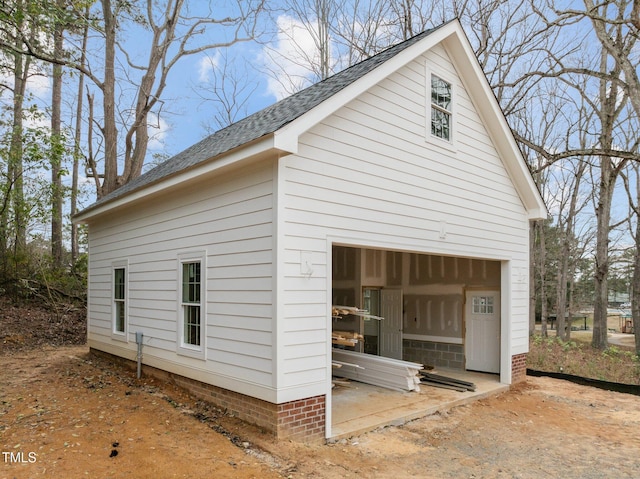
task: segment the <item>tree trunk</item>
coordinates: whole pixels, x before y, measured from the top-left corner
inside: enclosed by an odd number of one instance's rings
[[[613,191],[611,179],[612,164],[609,158],[601,158],[601,175],[598,206],[596,211],[597,223],[596,249],[594,283],[595,288],[594,299],[594,317],[592,346],[599,349],[606,349],[608,345],[607,336],[608,280],[609,258],[609,237],[611,204]]]
[[[608,293],[609,241],[612,199],[617,175],[623,163],[621,160],[616,168],[613,163],[611,157],[602,154],[600,158],[600,174],[598,204],[596,210],[597,225],[596,240],[596,250],[594,280],[594,312],[592,346],[598,349],[606,349],[608,345],[607,337],[608,329],[607,325]],[[619,89],[617,84],[603,79],[600,82],[599,100],[601,105],[599,113],[601,128],[599,138],[601,147],[607,151],[613,148],[613,128],[619,114],[616,107]],[[604,48],[601,54],[600,72],[608,72],[616,78],[620,76],[620,68],[617,64],[611,69],[608,64],[609,56]]]
[[[535,240],[536,222],[529,222],[529,241],[530,249],[529,272],[529,336],[533,336],[535,333],[535,323],[536,317],[535,313],[536,309],[536,293],[535,282],[536,260],[537,254]]]
[[[84,73],[79,73],[77,100],[76,119],[74,139],[73,169],[72,176],[71,201],[70,208],[71,216],[75,215],[77,211],[78,185],[79,169],[79,160],[81,155],[80,144],[82,132],[82,119],[84,91]],[[75,265],[79,254],[78,235],[78,227],[76,223],[72,221],[71,226],[71,252],[72,264]],[[89,28],[88,23],[84,23],[83,36],[80,64],[84,67],[86,60],[86,56]],[[89,19],[90,7],[88,4],[85,11],[85,17]]]
[[[562,249],[558,271],[557,292],[556,321],[556,336],[563,341],[567,341],[571,325],[571,319],[568,315],[566,306],[567,298],[568,263],[568,249],[567,240],[565,237],[562,242]]]
[[[546,284],[546,255],[545,232],[544,221],[538,221],[539,247],[539,264],[540,286],[541,316],[541,334],[544,338],[548,336],[547,325],[548,314],[547,307]]]
[[[14,45],[17,51],[8,54],[13,62],[13,78],[14,82],[12,112],[12,119],[9,149],[7,161],[7,184],[2,206],[2,213],[0,217],[0,253],[2,257],[2,273],[5,278],[10,276],[9,270],[12,264],[16,264],[18,259],[23,253],[26,248],[26,210],[24,202],[23,169],[23,108],[26,83],[30,62],[30,58],[18,53],[20,46],[20,39],[14,39]],[[16,18],[22,18],[23,2],[18,0],[15,5]],[[18,22],[17,28],[22,28],[22,22]],[[9,226],[13,222],[13,229]]]
[[[99,199],[119,187],[118,176],[117,148],[118,136],[115,115],[115,55],[116,33],[116,21],[111,4],[111,0],[101,0],[103,13],[105,41],[104,46],[104,80],[102,84],[104,121],[103,126],[104,146],[104,181],[98,188],[97,195]],[[93,171],[97,178],[99,172]]]
[[[634,255],[634,266],[631,289],[632,291],[631,303],[632,309],[632,317],[635,340],[635,346],[636,354],[640,356],[640,217],[636,217],[636,229],[635,233],[636,245],[636,249]],[[640,207],[640,190],[638,190],[638,204]],[[640,187],[640,179],[637,180],[637,188]]]
[[[560,265],[558,273],[557,298],[557,336],[564,341],[569,341],[571,336],[572,316],[571,306],[567,309],[571,304],[568,291],[568,285],[572,282],[574,270],[570,265],[573,256],[572,245],[575,233],[575,225],[578,208],[578,199],[582,177],[586,169],[587,162],[581,162],[576,169],[569,202],[569,207],[564,224],[564,228],[560,230],[561,236],[561,240]]]
[[[63,261],[63,244],[62,231],[63,221],[62,217],[63,201],[63,191],[61,174],[62,170],[63,148],[61,133],[62,70],[62,66],[58,64],[52,64],[52,97],[51,130],[51,150],[50,154],[51,172],[51,242],[52,264],[54,268],[61,268]],[[54,30],[54,57],[63,58],[63,26],[58,20]],[[58,0],[58,7],[62,9],[61,1]]]
[[[12,200],[14,228],[14,254],[16,258],[24,252],[26,248],[27,215],[24,194],[23,169],[23,113],[24,97],[30,63],[30,59],[18,53],[14,53],[14,86],[13,109],[13,121],[9,155],[10,171],[9,179],[13,184]]]
[[[634,167],[634,171],[636,183],[636,204],[632,206],[636,216],[635,238],[635,243],[636,247],[634,253],[633,270],[631,286],[631,308],[633,327],[635,339],[635,346],[636,354],[640,356],[640,167],[636,164]]]

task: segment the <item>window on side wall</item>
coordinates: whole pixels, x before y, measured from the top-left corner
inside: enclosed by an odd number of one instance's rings
[[[431,73],[431,117],[430,125],[431,131],[431,135],[446,141],[451,142],[452,138],[452,85],[437,75]]]
[[[112,274],[112,332],[115,339],[127,340],[127,297],[128,293],[127,282],[127,270],[126,263],[122,262],[113,263]]]
[[[179,264],[180,276],[179,301],[180,315],[179,334],[179,352],[196,357],[204,357],[205,319],[203,293],[205,291],[203,277],[205,270],[203,258],[181,257]]]

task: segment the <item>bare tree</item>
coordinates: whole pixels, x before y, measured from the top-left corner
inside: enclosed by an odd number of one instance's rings
[[[621,160],[609,155],[600,155],[600,178],[597,209],[596,208],[597,226],[596,262],[595,279],[594,318],[592,346],[604,350],[608,344],[607,336],[608,332],[607,322],[609,253],[609,234],[611,230],[611,206],[615,185],[619,172],[624,166],[627,160]],[[620,112],[617,84],[603,79],[600,86],[600,92],[601,108],[599,112],[601,127],[599,142],[605,149],[612,150],[614,137],[613,135],[614,123]],[[607,54],[603,52],[601,65],[604,72],[608,69]],[[620,74],[620,68],[617,63],[612,71]]]
[[[547,286],[547,247],[545,222],[543,219],[535,222],[536,235],[537,239],[537,249],[538,267],[540,287],[538,292],[541,305],[541,334],[544,338],[548,336],[548,309]]]
[[[596,4],[591,0],[584,0],[585,12],[566,12],[566,15],[586,15],[591,21],[595,33],[602,46],[612,58],[614,58],[623,74],[612,78],[612,80],[620,83],[626,92],[638,118],[640,118],[640,80],[638,76],[637,61],[633,53],[640,32],[640,28],[637,21],[640,10],[637,1],[619,0]],[[627,17],[629,8],[632,8],[631,17]],[[607,72],[600,72],[602,76]]]
[[[262,67],[270,77],[271,89],[274,95],[281,97],[292,94],[316,82],[323,80],[341,68],[340,58],[332,51],[335,44],[331,36],[331,28],[337,17],[337,0],[286,0],[283,4],[283,13],[277,19],[277,41],[272,45],[264,45],[263,50],[264,61]]]
[[[357,1],[337,3],[336,23],[332,27],[333,38],[343,52],[346,64],[341,66],[348,66],[374,55],[390,45],[392,41],[389,34],[390,26],[389,12],[392,8],[390,1]]]
[[[589,238],[577,239],[576,234],[578,216],[589,204],[592,194],[581,194],[582,190],[586,189],[592,192],[594,190],[585,185],[583,179],[592,166],[584,158],[578,157],[559,161],[552,169],[557,174],[553,193],[555,209],[558,247],[556,298],[557,336],[564,341],[570,340],[573,311],[572,287],[577,261],[585,247],[579,243]],[[575,93],[587,91],[589,79],[582,77],[574,77],[571,82],[561,83],[564,101],[556,106],[557,117],[553,124],[557,135],[559,131],[564,131],[566,136],[574,137],[583,148],[591,141],[588,132],[593,130],[594,124],[593,118],[595,114],[591,102],[582,95]],[[561,139],[567,144],[569,138]]]
[[[148,128],[149,114],[162,105],[161,100],[170,73],[179,61],[185,57],[213,49],[222,48],[254,38],[258,27],[258,17],[264,8],[264,0],[239,1],[235,4],[236,14],[217,18],[211,8],[198,16],[191,16],[183,0],[167,0],[161,5],[152,0],[140,1],[135,3],[101,0],[99,4],[99,16],[103,25],[98,30],[103,36],[103,63],[95,70],[89,65],[84,65],[75,57],[60,59],[37,43],[21,35],[25,47],[12,45],[0,40],[1,46],[54,63],[63,64],[78,70],[91,80],[102,96],[102,120],[98,125],[103,141],[103,168],[99,168],[97,157],[89,157],[89,169],[96,182],[98,198],[106,195],[140,175],[146,155],[149,138]],[[119,27],[127,21],[127,15],[150,32],[147,61],[143,64],[136,63],[118,37]],[[117,97],[117,86],[126,80],[117,76],[117,59],[123,57],[131,72],[138,72],[140,76],[132,84],[135,91],[131,110],[131,115],[118,116],[115,106],[122,103],[122,98]],[[226,40],[213,42],[206,39],[206,33],[215,28],[224,29]],[[87,19],[93,27],[96,19]],[[121,133],[123,137],[122,150],[120,140]],[[118,127],[118,120],[122,121],[122,127]]]
[[[51,250],[53,267],[58,268],[62,267],[63,247],[63,239],[62,235],[63,225],[63,197],[62,174],[63,150],[61,113],[63,73],[61,64],[55,62],[52,67],[51,127],[50,152],[51,176]],[[53,55],[58,58],[63,58],[63,34],[65,26],[61,17],[55,16],[53,20]],[[63,0],[56,0],[56,6],[60,12],[64,11]]]
[[[124,133],[123,170],[118,169],[118,132],[115,113],[115,56],[116,46],[120,46],[116,38],[117,13],[110,0],[102,0],[102,13],[105,24],[105,76],[102,82],[92,75],[93,80],[100,88],[103,96],[104,172],[104,179],[98,190],[98,197],[105,195],[140,175],[146,155],[149,138],[148,119],[150,113],[159,103],[166,85],[168,74],[179,60],[187,56],[253,39],[256,31],[258,13],[262,10],[264,3],[238,2],[238,13],[236,17],[215,18],[212,11],[208,16],[195,18],[183,14],[184,0],[167,0],[163,11],[154,11],[155,2],[147,0],[143,21],[152,32],[148,61],[145,65],[138,65],[130,61],[130,67],[140,71],[142,75],[136,90],[133,120]],[[194,39],[208,28],[219,25],[232,29],[233,34],[230,40],[221,42],[207,42],[192,46]],[[90,165],[94,176],[99,175],[96,163]],[[180,25],[183,31],[177,30]]]
[[[3,207],[1,212],[0,225],[1,249],[3,272],[6,276],[8,264],[6,256],[9,236],[9,216],[12,212],[14,257],[23,253],[26,247],[27,224],[24,194],[23,163],[23,155],[24,107],[27,82],[30,75],[31,58],[21,53],[23,44],[22,29],[26,29],[27,17],[24,11],[25,6],[23,1],[17,0],[13,6],[12,14],[16,20],[15,25],[6,27],[0,31],[0,41],[12,47],[5,52],[11,57],[11,67],[13,75],[11,129],[7,162],[7,187],[4,193]],[[35,29],[28,29],[31,35],[35,34]]]
[[[85,78],[84,74],[80,73],[78,79],[78,85],[76,103],[76,110],[72,173],[72,183],[70,197],[70,213],[72,217],[76,214],[78,208],[79,176],[81,149],[82,123],[84,88],[84,82]],[[79,65],[85,69],[89,29],[89,23],[85,21],[82,27],[81,42]],[[72,264],[75,264],[79,254],[78,235],[78,225],[74,222],[71,223],[71,252]],[[84,18],[88,18],[90,11],[89,5],[85,6]]]
[[[257,74],[249,63],[241,58],[230,57],[229,50],[225,50],[214,56],[205,56],[201,66],[206,72],[203,79],[194,89],[195,93],[201,98],[204,105],[213,105],[213,113],[206,116],[213,119],[205,125],[205,129],[211,133],[227,126],[248,115],[249,111],[249,102],[258,89],[259,85],[255,78]]]

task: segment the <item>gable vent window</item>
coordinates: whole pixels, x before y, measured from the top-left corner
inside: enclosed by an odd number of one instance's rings
[[[447,141],[451,141],[452,125],[452,84],[435,75],[431,75],[431,134],[436,137],[443,139]]]

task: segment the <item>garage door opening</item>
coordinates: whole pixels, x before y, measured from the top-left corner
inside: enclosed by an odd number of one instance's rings
[[[500,261],[385,250],[360,247],[334,245],[332,253],[332,304],[355,307],[384,318],[380,321],[357,315],[344,315],[332,319],[332,330],[350,332],[358,339],[353,345],[340,344],[333,347],[364,353],[414,362],[462,378],[465,374],[488,373],[473,377],[490,389],[503,387],[495,373],[500,373],[500,311],[501,265]],[[343,431],[346,423],[368,415],[380,415],[380,407],[373,406],[374,412],[369,411],[362,404],[379,395],[387,403],[389,391],[376,391],[371,386],[353,382],[351,386],[340,385],[336,388],[351,387],[350,392],[334,388],[332,404],[332,423],[336,433]],[[396,398],[398,405],[408,401],[412,414],[434,408],[443,392],[428,391],[429,406],[424,406],[425,392],[430,387],[420,387],[424,391],[419,394],[411,392],[401,393],[405,399]],[[446,401],[474,395],[455,392]],[[399,406],[396,414],[407,416]],[[366,392],[368,399],[360,398]]]
[[[501,263],[497,261],[382,250],[334,245],[333,250],[332,304],[361,308],[385,319],[380,321],[370,320],[362,316],[348,315],[333,319],[332,329],[352,332],[363,337],[350,350],[421,363],[427,366],[464,370],[468,369],[496,373],[495,364],[499,362]],[[482,347],[490,349],[495,355],[486,359],[486,367],[476,359]]]

